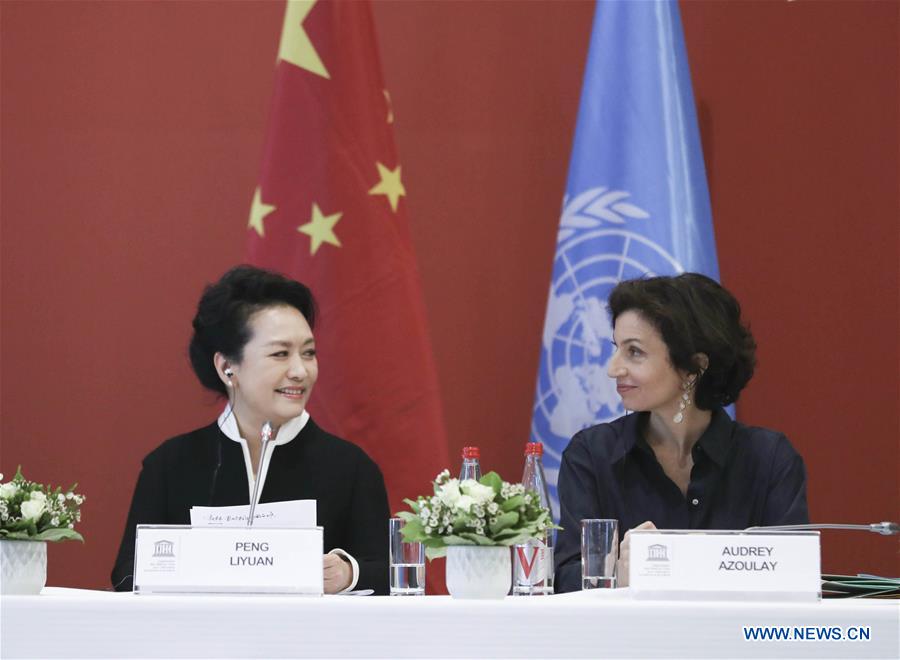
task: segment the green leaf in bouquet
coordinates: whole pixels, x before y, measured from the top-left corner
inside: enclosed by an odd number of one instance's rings
[[[35,535],[32,539],[36,541],[43,541],[56,542],[70,540],[75,540],[84,542],[82,535],[73,529],[65,528],[55,528],[45,530]]]
[[[493,536],[499,533],[499,532],[512,526],[519,522],[520,515],[514,511],[510,511],[501,514],[496,517],[496,521],[488,526]]]
[[[425,537],[422,541],[423,545],[427,548],[431,547],[434,548],[442,547],[446,545],[445,541],[443,537]]]
[[[524,530],[520,529],[514,535],[504,538],[502,544],[509,546],[523,543],[536,536],[532,531],[525,529]]]
[[[426,546],[425,551],[426,557],[430,560],[446,556],[447,551],[446,546],[442,546],[438,547],[434,547]]]
[[[488,546],[495,545],[494,541],[483,535],[471,532],[464,532],[458,535],[472,541],[477,545]]]
[[[502,484],[503,483],[501,477],[496,472],[492,471],[484,475],[479,480],[479,484],[491,487],[495,491],[495,496],[501,492]]]
[[[6,525],[5,530],[15,533],[20,532],[28,533],[29,529],[33,526],[33,522],[29,519],[27,520],[18,520],[14,522],[8,522]]]
[[[402,537],[405,542],[411,542],[422,541],[426,536],[423,526],[420,519],[412,514],[408,514],[412,517],[408,518],[401,516],[405,521],[405,523],[401,530]]]
[[[416,514],[408,511],[399,511],[395,515],[403,520],[407,523],[413,520],[419,519]]]
[[[512,528],[507,528],[496,533],[494,536],[495,541],[500,541],[517,536],[521,533],[521,530]]]
[[[406,497],[403,501],[406,503],[415,514],[419,514],[419,507],[417,502]],[[398,516],[402,517],[402,512],[397,514]]]
[[[476,542],[460,535],[451,534],[443,537],[446,545],[476,545]]]
[[[471,515],[461,514],[457,514],[453,519],[451,524],[454,529],[462,528],[468,525],[471,519]]]
[[[506,512],[518,509],[525,504],[524,495],[517,495],[505,501],[501,506],[501,509]]]

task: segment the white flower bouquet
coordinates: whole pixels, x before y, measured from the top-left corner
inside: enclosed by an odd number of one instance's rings
[[[0,484],[0,540],[56,541],[75,540],[83,541],[83,536],[74,530],[74,524],[81,520],[80,508],[86,497],[73,492],[77,483],[65,491],[26,480],[22,474],[20,465],[11,481]],[[0,481],[4,477],[0,473]]]
[[[466,545],[495,546],[511,546],[542,535],[548,530],[555,528],[548,508],[541,506],[539,496],[520,485],[504,482],[496,472],[490,472],[477,481],[451,478],[448,469],[438,475],[433,483],[434,495],[404,500],[412,509],[396,514],[406,522],[401,531],[406,542],[422,542],[430,559],[445,556],[447,546]]]

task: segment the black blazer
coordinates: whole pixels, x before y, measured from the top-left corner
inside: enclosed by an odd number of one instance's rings
[[[324,528],[324,551],[340,548],[352,555],[360,565],[357,589],[373,589],[380,594],[388,593],[388,500],[381,471],[361,448],[324,431],[311,419],[291,442],[274,447],[259,502],[273,502],[313,498],[317,503],[317,523]],[[133,561],[136,524],[189,524],[191,506],[229,506],[249,504],[249,488],[241,444],[230,439],[214,424],[167,440],[145,458],[136,486],[122,540],[111,576],[115,590],[132,590]]]

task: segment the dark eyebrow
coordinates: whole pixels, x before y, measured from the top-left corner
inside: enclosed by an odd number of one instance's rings
[[[625,339],[621,342],[622,344],[635,343],[640,344],[641,340],[638,338],[629,338]]]
[[[274,340],[264,344],[264,347],[277,346],[289,348],[293,345],[292,342],[284,340]],[[309,337],[303,342],[302,346],[307,346],[315,343],[314,337]]]

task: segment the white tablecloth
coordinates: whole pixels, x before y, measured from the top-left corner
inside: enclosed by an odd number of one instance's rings
[[[897,601],[831,600],[808,604],[634,601],[625,590],[586,592],[548,597],[510,598],[500,601],[458,601],[449,597],[281,596],[168,596],[47,588],[38,596],[4,596],[0,602],[0,654],[3,658],[144,657],[385,657],[493,657],[497,658],[578,657],[821,657],[900,657],[900,605]],[[745,641],[742,626],[870,626],[870,641]]]

